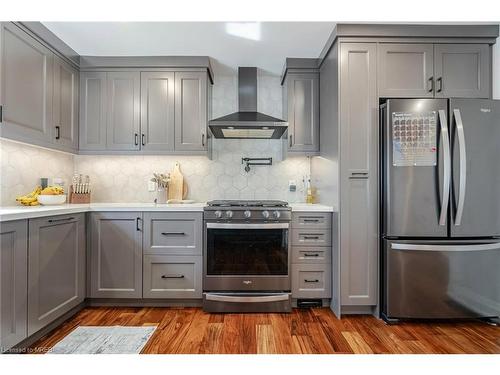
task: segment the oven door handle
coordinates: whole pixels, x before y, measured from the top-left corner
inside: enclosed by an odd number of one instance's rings
[[[234,295],[236,296],[209,293],[205,293],[205,299],[209,301],[225,302],[240,303],[264,303],[268,302],[289,301],[289,294],[280,294],[260,296],[244,296]]]
[[[260,223],[256,224],[246,223],[207,223],[206,225],[208,229],[289,229],[289,223]]]

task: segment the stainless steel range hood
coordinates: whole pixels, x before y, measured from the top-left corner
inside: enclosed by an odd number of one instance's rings
[[[215,138],[236,139],[280,139],[288,127],[288,122],[259,112],[257,112],[257,67],[238,67],[238,73],[239,111],[213,120],[209,121],[209,126],[213,135]]]

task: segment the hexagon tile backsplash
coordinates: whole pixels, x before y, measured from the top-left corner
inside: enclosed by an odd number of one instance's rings
[[[1,169],[0,178],[0,205],[5,206],[14,205],[16,196],[27,194],[32,191],[36,185],[40,184],[40,177],[46,177],[51,178],[56,177],[60,177],[67,183],[70,181],[74,170],[74,156],[70,154],[54,151],[37,147],[0,139],[0,165]]]
[[[152,176],[153,172],[171,172],[176,161],[180,162],[182,172],[188,185],[188,199],[203,201],[214,199],[280,199],[292,202],[302,202],[306,199],[302,180],[303,176],[309,173],[310,163],[308,157],[291,157],[283,161],[278,161],[281,150],[280,141],[272,140],[214,140],[214,155],[213,160],[200,156],[97,156],[79,155],[75,156],[75,172],[90,175],[93,186],[92,202],[152,202],[157,193],[147,191],[147,182]],[[273,157],[273,166],[252,166],[250,172],[245,172],[241,157]],[[289,180],[297,181],[297,192],[289,192],[288,186]]]

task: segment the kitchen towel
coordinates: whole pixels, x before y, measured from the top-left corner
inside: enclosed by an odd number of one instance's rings
[[[80,326],[55,345],[48,353],[53,354],[138,354],[142,349],[153,334],[157,326],[134,327],[124,326],[108,326],[104,327],[90,326]]]

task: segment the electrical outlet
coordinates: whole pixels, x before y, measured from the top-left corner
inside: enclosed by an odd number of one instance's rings
[[[148,191],[150,192],[154,192],[156,190],[156,186],[155,182],[151,181],[148,181]]]
[[[296,181],[294,180],[289,180],[289,191],[291,192],[295,192],[297,190]]]

